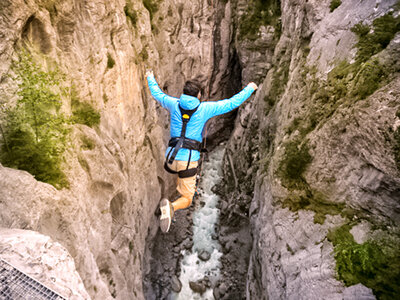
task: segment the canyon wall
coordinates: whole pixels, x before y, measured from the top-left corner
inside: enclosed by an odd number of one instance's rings
[[[399,107],[399,7],[396,1],[350,1],[331,1],[280,1],[281,11],[274,16],[265,4],[275,1],[252,1],[259,4],[263,15],[269,15],[269,23],[259,23],[257,28],[243,37],[243,23],[251,14],[254,20],[257,13],[248,7],[238,13],[235,46],[242,63],[242,78],[246,79],[257,74],[252,68],[268,71],[260,80],[260,87],[254,99],[240,110],[227,150],[232,155],[225,163],[227,208],[249,217],[253,241],[247,277],[246,295],[248,299],[361,299],[394,297],[399,276],[397,262],[399,257],[400,185],[398,157]],[[244,5],[241,1],[230,1],[229,5],[239,8]],[[230,212],[225,225],[239,218]],[[268,39],[268,32],[275,33],[279,30],[279,35]],[[379,35],[384,32],[389,35],[383,41]],[[257,58],[266,55],[261,64]],[[264,39],[266,44],[256,44]]]
[[[215,100],[229,97],[252,80],[259,84],[258,92],[237,111],[208,125],[208,136],[212,145],[230,136],[224,165],[225,183],[219,190],[225,196],[220,227],[222,239],[227,239],[230,231],[241,232],[234,240],[237,245],[247,245],[242,252],[234,250],[230,259],[241,256],[241,267],[234,284],[228,283],[221,298],[276,299],[336,299],[393,295],[397,287],[381,278],[382,270],[388,270],[387,277],[393,283],[398,276],[400,204],[400,153],[399,8],[398,1],[353,0],[333,1],[296,0],[164,1],[5,0],[0,3],[0,55],[1,131],[6,125],[5,116],[22,95],[16,92],[24,83],[20,76],[30,76],[29,71],[16,68],[14,62],[26,56],[48,74],[55,70],[59,79],[52,81],[52,90],[42,90],[41,96],[58,92],[61,105],[59,109],[67,118],[68,137],[63,145],[62,168],[68,183],[50,185],[25,171],[13,168],[13,163],[0,165],[0,227],[33,230],[49,236],[67,249],[90,297],[94,299],[143,299],[142,277],[149,272],[151,250],[158,227],[155,211],[161,197],[175,197],[173,178],[163,171],[163,158],[168,135],[168,115],[149,95],[144,75],[146,69],[153,69],[161,88],[170,95],[179,97],[185,79],[197,78],[205,87],[203,99]],[[82,106],[91,112],[82,121],[77,113]],[[222,282],[229,270],[229,259],[222,263]],[[7,153],[7,144],[2,131],[1,152]],[[360,263],[364,269],[353,266],[352,261]]]
[[[212,63],[212,10],[208,1],[187,2],[183,1],[36,1],[3,1],[0,5],[0,59],[1,63],[0,78],[2,113],[14,105],[18,98],[17,91],[19,84],[12,62],[26,56],[47,73],[55,70],[63,77],[58,82],[62,103],[61,111],[68,117],[74,116],[73,101],[89,105],[101,116],[98,124],[89,124],[85,120],[71,124],[61,166],[68,182],[67,187],[53,186],[38,180],[26,171],[0,166],[0,227],[34,230],[49,236],[64,246],[74,258],[76,267],[88,293],[94,299],[142,299],[142,271],[146,262],[144,256],[146,237],[150,242],[158,227],[158,221],[154,214],[161,196],[174,196],[174,183],[172,177],[163,171],[163,159],[168,133],[168,115],[150,96],[144,75],[146,69],[153,69],[161,87],[171,95],[179,97],[185,80],[196,77],[208,86]],[[6,146],[2,139],[3,152]]]

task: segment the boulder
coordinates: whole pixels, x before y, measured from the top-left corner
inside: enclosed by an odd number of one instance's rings
[[[203,261],[208,261],[210,259],[211,255],[208,251],[204,250],[202,250],[198,255],[199,259]]]
[[[171,279],[171,288],[174,292],[178,293],[180,292],[182,288],[182,284],[178,277],[175,275],[173,275]]]
[[[192,290],[192,291],[196,293],[203,294],[206,290],[206,285],[201,281],[203,280],[200,280],[196,282],[191,281],[189,282],[189,286]]]

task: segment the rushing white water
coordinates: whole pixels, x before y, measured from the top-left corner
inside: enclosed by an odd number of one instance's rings
[[[222,255],[218,241],[211,238],[215,233],[215,226],[219,217],[219,209],[216,207],[220,198],[212,192],[211,188],[220,181],[222,174],[221,166],[225,148],[221,147],[213,151],[209,156],[209,161],[203,163],[203,174],[200,183],[199,191],[201,195],[199,203],[205,203],[203,207],[199,205],[193,214],[193,246],[191,251],[184,250],[182,253],[184,255],[181,261],[181,271],[180,280],[182,284],[182,289],[180,293],[172,295],[171,299],[178,300],[198,299],[209,300],[214,299],[212,288],[209,289],[201,295],[193,292],[189,286],[190,281],[197,281],[207,276],[210,280],[213,287],[219,276],[219,260]],[[204,250],[212,254],[209,260],[204,262],[198,258],[198,254]]]

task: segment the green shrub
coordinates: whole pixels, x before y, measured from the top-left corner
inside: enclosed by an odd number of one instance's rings
[[[27,51],[21,51],[19,60],[14,63],[13,68],[16,75],[15,79],[18,83],[18,100],[15,107],[7,110],[4,116],[5,125],[1,128],[3,140],[0,158],[3,165],[10,167],[25,170],[34,175],[37,180],[49,183],[58,188],[68,187],[68,181],[61,167],[69,130],[66,124],[66,119],[60,111],[61,105],[61,97],[60,78],[58,71],[44,72]]]
[[[300,141],[296,140],[286,144],[285,149],[285,153],[281,162],[280,163],[279,168],[281,176],[288,182],[294,183],[302,180],[302,176],[307,167],[312,161],[312,157],[309,152],[308,145],[306,144],[300,145]],[[289,184],[290,187],[293,184]]]
[[[115,63],[115,61],[111,55],[111,54],[108,53],[107,56],[107,68],[110,69],[114,67]]]
[[[400,245],[394,240],[383,240],[379,241],[369,240],[361,244],[356,243],[350,231],[351,227],[348,223],[330,231],[327,236],[328,240],[333,243],[336,262],[336,269],[338,278],[344,282],[348,286],[360,283],[372,289],[377,299],[395,299],[400,293]]]
[[[383,67],[377,60],[373,60],[364,63],[361,67],[355,78],[354,77],[353,87],[351,91],[351,95],[357,99],[364,99],[375,91],[379,88],[380,84],[387,76]]]
[[[342,2],[340,1],[342,0],[332,0],[330,4],[330,12],[333,12],[336,8],[340,6]]]

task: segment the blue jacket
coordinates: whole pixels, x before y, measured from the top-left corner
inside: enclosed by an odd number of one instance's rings
[[[154,77],[155,76],[148,76],[147,79],[151,94],[160,104],[170,112],[170,137],[180,137],[182,125],[181,113],[179,107],[179,103],[183,109],[191,110],[199,106],[195,113],[191,117],[186,130],[186,137],[201,142],[202,138],[203,129],[207,121],[211,118],[218,115],[224,114],[240,106],[244,101],[250,97],[254,90],[251,86],[248,86],[239,93],[228,99],[217,101],[200,102],[198,98],[183,94],[181,95],[180,99],[166,95],[159,87]],[[181,148],[177,153],[176,160],[184,161],[188,161],[190,150]],[[198,161],[200,158],[200,152],[192,149],[191,161]],[[166,154],[167,155],[170,149],[168,147]]]

